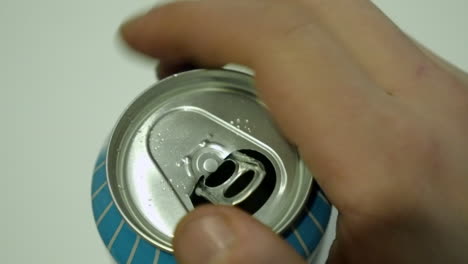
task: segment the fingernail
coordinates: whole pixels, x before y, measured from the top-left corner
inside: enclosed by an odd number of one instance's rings
[[[177,232],[177,237],[174,243],[176,258],[182,263],[198,264],[215,263],[225,255],[234,241],[235,237],[225,217],[221,215],[205,215],[195,219],[189,220],[180,227],[179,228],[180,232]]]

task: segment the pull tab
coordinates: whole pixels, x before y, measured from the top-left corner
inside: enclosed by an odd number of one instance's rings
[[[225,163],[229,162],[235,165],[233,173],[228,171],[224,173],[231,173],[231,175],[220,175],[216,172],[211,174],[206,177],[202,177],[196,186],[195,191],[196,194],[203,197],[214,204],[237,205],[249,197],[259,186],[265,177],[266,172],[262,163],[255,159],[249,156],[239,152],[234,152],[225,159]],[[207,179],[211,179],[211,177],[220,177],[224,179],[216,186],[207,186]]]

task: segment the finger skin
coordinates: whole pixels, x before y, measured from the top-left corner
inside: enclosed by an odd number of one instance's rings
[[[454,116],[459,122],[463,122],[466,108],[466,89],[456,76],[428,56],[369,0],[297,0],[309,10],[319,25],[328,30],[342,45],[377,85],[393,96],[398,97],[399,101],[418,111],[426,111],[429,106],[435,115],[442,113],[439,117],[441,123],[448,116]]]
[[[289,2],[273,0],[244,1],[203,0],[195,2],[171,4],[152,11],[145,16],[122,27],[122,35],[129,45],[144,53],[178,65],[187,61],[205,67],[217,67],[229,62],[247,65],[255,70],[256,86],[278,124],[290,141],[297,145],[301,154],[318,181],[340,213],[337,242],[330,259],[339,263],[442,263],[446,257],[452,263],[466,263],[468,259],[463,248],[468,242],[462,230],[468,230],[468,197],[465,192],[468,187],[467,139],[468,129],[468,88],[461,81],[422,53],[377,10],[364,1],[356,0],[356,7],[349,0],[296,0]],[[335,12],[325,12],[336,7],[343,8]],[[188,246],[179,246],[179,252],[186,250]]]
[[[316,0],[299,0],[311,13],[320,25],[327,29],[361,64],[375,81],[390,93],[394,95],[404,95],[406,90],[415,88],[415,82],[423,81],[425,85],[433,86],[431,82],[438,78],[444,72],[440,71],[433,72],[438,75],[430,79],[421,77],[428,72],[421,72],[424,67],[426,71],[433,66],[430,60],[422,54],[406,35],[369,0],[336,0],[332,1]],[[390,69],[393,74],[388,74]]]
[[[210,206],[199,207],[193,212],[185,217],[178,225],[175,233],[174,244],[176,259],[182,264],[200,264],[204,263],[215,264],[282,264],[286,263],[295,264],[305,264],[305,261],[280,237],[272,232],[271,229],[265,226],[244,212],[233,207],[219,206]],[[204,258],[198,258],[201,256],[200,252],[204,250],[205,245],[202,244],[207,235],[196,231],[201,228],[203,219],[211,217],[219,217],[223,220],[235,238],[223,252],[216,252],[217,256],[213,258],[204,256]],[[201,243],[202,248],[198,247]]]
[[[267,1],[246,2],[242,1],[208,1],[176,3],[153,10],[136,22],[125,25],[122,29],[123,37],[133,48],[159,58],[163,61],[191,60],[204,66],[219,65],[229,62],[244,64],[255,69],[257,86],[263,98],[285,134],[292,142],[299,146],[315,146],[311,148],[302,148],[301,152],[305,159],[321,165],[314,168],[319,182],[332,198],[337,191],[328,187],[336,185],[327,181],[339,182],[343,185],[349,185],[341,178],[343,173],[337,171],[349,165],[331,161],[345,161],[350,164],[364,164],[371,160],[378,159],[381,146],[375,145],[380,135],[368,135],[367,131],[379,129],[385,120],[390,103],[384,91],[375,88],[374,84],[365,76],[339,44],[310,20],[309,13],[298,7],[285,4],[272,4]],[[264,20],[258,21],[258,13],[263,14]],[[351,122],[340,122],[340,120],[354,120]],[[336,152],[338,145],[341,150]],[[356,176],[360,172],[355,170]]]

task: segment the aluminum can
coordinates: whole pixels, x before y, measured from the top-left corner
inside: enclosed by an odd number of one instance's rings
[[[253,77],[247,74],[229,70],[194,70],[173,75],[161,81],[140,95],[123,113],[98,157],[93,174],[91,195],[93,212],[98,232],[111,254],[118,263],[151,264],[165,264],[176,263],[173,253],[172,240],[176,225],[182,217],[199,205],[207,203],[230,205],[241,208],[282,236],[302,257],[309,258],[313,254],[329,221],[331,206],[314,182],[312,176],[301,159],[296,148],[282,136],[272,120],[264,103],[257,97]]]

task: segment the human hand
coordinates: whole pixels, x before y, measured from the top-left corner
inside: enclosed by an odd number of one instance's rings
[[[244,64],[254,69],[257,88],[286,137],[297,146],[319,184],[339,211],[336,240],[330,254],[329,263],[468,263],[468,225],[468,84],[455,71],[435,62],[402,33],[369,0],[235,0],[203,0],[175,3],[158,8],[122,26],[122,35],[132,48],[160,60],[163,71],[170,71],[188,62],[203,67],[218,67],[228,63]],[[210,206],[201,208],[188,215],[178,226],[174,241],[176,258],[183,264],[305,263],[287,244],[265,227],[244,213],[232,208]]]

